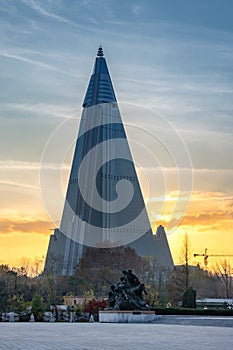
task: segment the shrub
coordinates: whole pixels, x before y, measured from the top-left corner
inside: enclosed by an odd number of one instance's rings
[[[182,307],[187,308],[196,308],[196,291],[191,287],[187,289],[183,295],[182,300]]]
[[[41,297],[39,295],[35,295],[32,301],[32,306],[31,311],[34,316],[36,322],[37,321],[41,321],[43,320],[44,308],[43,302]]]
[[[205,316],[209,315],[216,316],[233,316],[233,310],[219,309],[208,309],[206,310],[202,309],[178,308],[163,308],[155,307],[150,309],[155,312],[158,315],[200,315]]]
[[[84,311],[94,316],[95,320],[98,320],[98,314],[99,310],[104,310],[107,306],[107,301],[105,300],[100,300],[92,299],[94,300],[89,300],[85,306]]]

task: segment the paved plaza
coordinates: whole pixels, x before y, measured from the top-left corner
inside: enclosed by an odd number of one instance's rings
[[[181,350],[185,349],[194,350],[215,350],[231,348],[233,343],[233,328],[229,326],[225,327],[213,326],[198,326],[175,324],[114,324],[92,323],[0,323],[0,350],[56,350],[60,349],[65,350],[109,350],[113,349],[126,350],[157,350],[169,350],[174,349]]]

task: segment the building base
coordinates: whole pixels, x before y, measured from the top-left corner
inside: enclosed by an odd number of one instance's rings
[[[115,310],[111,310],[107,311],[100,311],[99,314],[99,322],[102,323],[151,323],[157,320],[158,317],[156,316],[154,311],[143,311],[137,310],[133,311]]]

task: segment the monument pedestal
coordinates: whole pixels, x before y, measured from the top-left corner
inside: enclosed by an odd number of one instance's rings
[[[155,321],[156,321],[157,317],[154,311],[148,311],[134,310],[130,311],[126,310],[127,311],[121,310],[108,310],[106,311],[99,311],[99,322],[102,323],[151,323]]]

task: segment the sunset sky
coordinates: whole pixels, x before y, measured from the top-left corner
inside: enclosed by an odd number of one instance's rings
[[[143,1],[81,0],[1,0],[0,5],[0,60],[1,64],[0,127],[0,262],[19,266],[23,257],[32,258],[46,254],[51,229],[58,225],[64,202],[52,185],[61,177],[60,166],[62,161],[62,187],[64,196],[75,137],[78,131],[81,107],[98,47],[102,44],[134,157],[153,229],[161,222],[167,230],[169,243],[175,262],[179,264],[179,253],[184,233],[189,234],[193,253],[202,253],[206,247],[210,254],[233,254],[233,35],[233,2],[229,0],[147,0]],[[65,159],[58,158],[64,148],[62,136],[53,162],[45,163],[42,155],[48,151],[48,146],[59,131],[65,140],[70,139],[69,148]],[[47,180],[51,187],[46,192],[40,178]],[[195,258],[192,263],[202,262],[202,258]],[[45,198],[48,194],[52,208]],[[210,264],[217,260],[209,258]],[[65,132],[67,124],[70,133]]]

